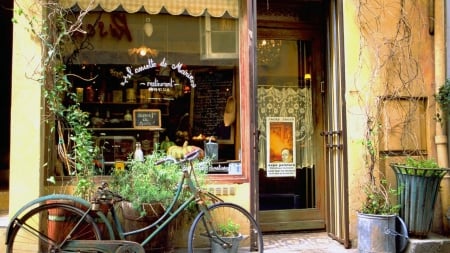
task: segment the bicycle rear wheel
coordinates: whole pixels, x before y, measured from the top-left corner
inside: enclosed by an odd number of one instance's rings
[[[233,203],[218,203],[207,208],[211,217],[211,225],[207,222],[206,213],[202,212],[196,217],[190,229],[188,239],[188,253],[215,252],[224,252],[228,253],[239,252],[263,252],[263,239],[261,231],[257,223],[250,213],[243,208]],[[239,235],[235,238],[225,237],[217,235],[213,231],[218,231],[219,224],[228,224],[231,222],[239,225]]]
[[[83,218],[86,212],[72,205],[61,203],[49,203],[34,208],[15,220],[13,230],[7,244],[7,253],[44,252],[62,252],[63,248],[63,243],[68,237],[68,240],[101,240],[101,233],[92,216],[88,214]]]

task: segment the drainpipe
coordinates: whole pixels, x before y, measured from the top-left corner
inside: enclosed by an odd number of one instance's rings
[[[449,31],[449,20],[445,18],[449,16],[448,6],[444,6],[446,1],[429,1],[430,7],[429,17],[430,25],[434,30],[429,32],[434,35],[435,59],[435,80],[436,94],[439,89],[445,82],[447,76],[449,76],[450,71],[450,67],[447,63],[447,59],[449,59],[449,53],[446,49],[446,44],[450,44]],[[448,142],[448,134],[446,129],[450,122],[450,117],[447,117],[447,122],[436,122],[436,133],[435,140],[437,161],[440,167],[448,167],[448,149],[449,151]],[[447,173],[441,182],[441,204],[442,208],[441,212],[442,216],[445,216],[450,206],[450,175]],[[446,235],[449,230],[448,220],[444,217],[443,217],[444,231]],[[438,104],[436,104],[436,110],[438,110]]]

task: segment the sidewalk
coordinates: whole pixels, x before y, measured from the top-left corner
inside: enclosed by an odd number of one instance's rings
[[[265,244],[264,252],[269,253],[340,253],[356,253],[358,249],[345,249],[343,245],[327,236],[326,232],[306,232],[304,233],[288,233],[266,234],[264,236],[264,246]],[[0,252],[6,252],[6,247],[4,243],[5,237],[6,229],[3,225],[0,229]]]
[[[299,253],[355,253],[359,251],[356,249],[345,249],[343,245],[337,241],[329,237],[326,232],[300,232],[296,233],[284,233],[264,234],[264,252],[271,253],[294,253],[292,252]]]

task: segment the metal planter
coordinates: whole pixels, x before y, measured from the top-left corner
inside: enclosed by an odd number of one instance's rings
[[[396,175],[397,184],[401,189],[398,199],[399,203],[401,206],[399,216],[405,221],[408,231],[410,237],[422,238],[426,238],[430,232],[433,220],[434,209],[441,180],[449,169],[441,168],[415,168],[400,164],[390,164]]]

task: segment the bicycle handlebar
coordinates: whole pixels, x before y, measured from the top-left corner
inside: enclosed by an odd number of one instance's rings
[[[97,195],[96,199],[106,201],[104,200],[109,200],[120,201],[124,198],[118,194],[114,193],[113,191],[109,190],[108,186],[109,186],[107,182],[102,182],[101,186],[98,187]]]
[[[199,155],[201,151],[200,149],[196,149],[184,155],[184,158],[177,160],[176,158],[169,156],[166,157],[155,162],[156,165],[158,165],[168,161],[173,162],[177,164],[180,164],[186,162],[191,161],[197,158]]]

